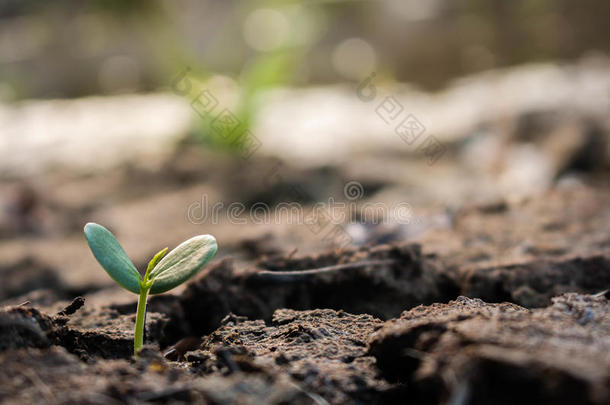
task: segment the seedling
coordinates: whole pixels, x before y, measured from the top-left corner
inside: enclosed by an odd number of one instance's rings
[[[134,336],[134,356],[136,356],[143,343],[145,317],[148,294],[159,294],[170,290],[186,281],[196,274],[215,254],[217,250],[217,244],[215,238],[210,235],[202,235],[196,236],[182,243],[167,255],[168,247],[160,251],[149,261],[145,274],[142,279],[136,268],[112,233],[102,226],[95,223],[88,223],[84,228],[84,232],[91,250],[99,263],[115,282],[129,291],[139,295]]]

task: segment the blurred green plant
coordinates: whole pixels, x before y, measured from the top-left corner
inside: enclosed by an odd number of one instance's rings
[[[214,133],[211,129],[209,120],[199,120],[192,134],[197,142],[234,153],[238,153],[240,145],[237,139],[253,126],[261,107],[260,97],[265,91],[291,83],[303,57],[314,44],[315,40],[296,44],[289,41],[271,50],[261,51],[256,51],[244,66],[238,76],[239,89],[238,100],[232,112],[240,123],[232,136],[224,137]],[[245,4],[233,14],[234,21],[228,21],[224,25],[228,27],[232,24],[243,24],[246,15],[254,10],[265,8],[281,9],[282,7],[307,4],[300,1],[293,1],[283,2],[275,0],[264,0]],[[197,68],[196,58],[183,55],[190,66],[195,66],[192,73],[195,78],[203,83],[211,74],[202,67]],[[293,21],[299,18],[298,12],[287,17],[291,26],[299,25],[299,21]]]
[[[239,122],[239,126],[231,137],[225,137],[214,134],[210,127],[210,122],[206,120],[200,120],[195,133],[196,138],[202,143],[233,152],[237,152],[239,147],[238,138],[251,128],[261,108],[260,97],[264,91],[281,86],[289,82],[298,60],[293,51],[283,49],[258,55],[244,68],[240,77],[240,88],[239,97],[236,108],[232,111]]]
[[[217,250],[217,243],[214,237],[210,235],[202,235],[196,236],[182,243],[167,255],[168,247],[160,251],[149,261],[145,274],[142,278],[122,247],[112,233],[104,227],[95,223],[88,223],[83,229],[90,248],[99,263],[115,282],[132,293],[139,294],[134,337],[134,356],[137,357],[143,342],[146,307],[148,294],[159,294],[170,290],[191,278],[214,256]]]

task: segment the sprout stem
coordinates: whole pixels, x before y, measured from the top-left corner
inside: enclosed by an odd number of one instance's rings
[[[140,292],[137,309],[136,322],[134,338],[134,356],[138,358],[138,352],[143,345],[144,330],[145,324],[146,307],[148,294],[150,290],[150,286],[148,286],[144,285],[140,285]]]
[[[143,280],[139,280],[139,289],[140,291],[137,309],[136,322],[134,337],[134,356],[138,358],[138,352],[143,345],[144,332],[146,315],[146,307],[148,294],[154,281],[149,279],[152,271],[160,260],[164,257],[167,252],[168,248],[165,248],[157,253],[149,262]]]

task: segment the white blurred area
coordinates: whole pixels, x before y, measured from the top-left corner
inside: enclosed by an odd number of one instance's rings
[[[610,60],[598,56],[584,59],[574,65],[539,64],[486,72],[457,81],[440,93],[426,93],[406,84],[392,83],[377,75],[375,79],[376,97],[367,103],[357,96],[355,84],[314,87],[302,89],[284,88],[266,93],[261,101],[262,109],[251,132],[262,142],[258,156],[273,156],[304,166],[339,164],[375,154],[403,155],[405,159],[418,158],[416,146],[405,144],[394,131],[395,125],[386,124],[376,113],[377,106],[388,96],[393,96],[404,108],[404,114],[413,114],[426,128],[426,132],[449,146],[462,141],[463,164],[473,171],[497,170],[496,180],[508,189],[535,190],[548,185],[558,168],[557,157],[573,144],[584,141],[579,119],[590,117],[603,124],[605,138],[609,132],[610,92]],[[136,161],[142,162],[169,153],[176,142],[197,124],[198,116],[191,108],[188,100],[172,93],[96,97],[68,100],[26,101],[11,105],[0,105],[0,174],[4,176],[33,176],[53,168],[94,171]],[[561,112],[563,130],[547,146],[524,143],[508,145],[504,136],[514,130],[516,119],[526,113]],[[213,89],[219,99],[229,100],[239,91],[235,83],[215,78]],[[497,167],[500,156],[503,160],[502,167]]]
[[[141,161],[160,156],[172,149],[177,138],[188,131],[194,120],[185,100],[173,95],[163,94],[146,95],[126,95],[63,100],[25,101],[12,105],[0,105],[0,175],[14,177],[35,176],[51,169],[65,169],[80,172],[93,172],[113,167],[134,160]]]
[[[343,161],[359,151],[389,150],[409,152],[415,148],[402,142],[394,130],[396,125],[386,124],[376,113],[376,109],[385,97],[395,97],[404,108],[404,114],[413,114],[426,128],[426,134],[431,134],[443,142],[455,142],[479,130],[480,125],[505,122],[531,112],[559,111],[567,114],[567,118],[592,116],[606,122],[610,108],[610,59],[585,60],[579,65],[560,66],[553,64],[526,65],[515,68],[492,71],[458,80],[442,92],[427,93],[405,84],[377,84],[377,95],[373,101],[365,102],[357,98],[355,86],[335,86],[296,90],[279,90],[268,95],[256,132],[264,142],[264,150],[270,154],[283,156],[287,159],[318,163]]]

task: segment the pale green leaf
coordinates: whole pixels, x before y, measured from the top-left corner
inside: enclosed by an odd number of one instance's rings
[[[150,274],[150,279],[154,280],[150,293],[155,294],[165,292],[181,284],[196,274],[215,254],[217,250],[217,243],[214,237],[210,235],[199,235],[188,240],[182,243],[173,250],[159,262]]]
[[[147,268],[147,274],[149,274],[154,268],[161,259],[167,254],[168,249],[167,247],[155,254],[155,255],[149,262]]]
[[[91,250],[99,263],[110,276],[113,279],[124,288],[134,293],[139,294],[140,290],[139,284],[140,276],[137,270],[113,234],[101,225],[94,223],[88,223],[84,228],[84,232]]]

